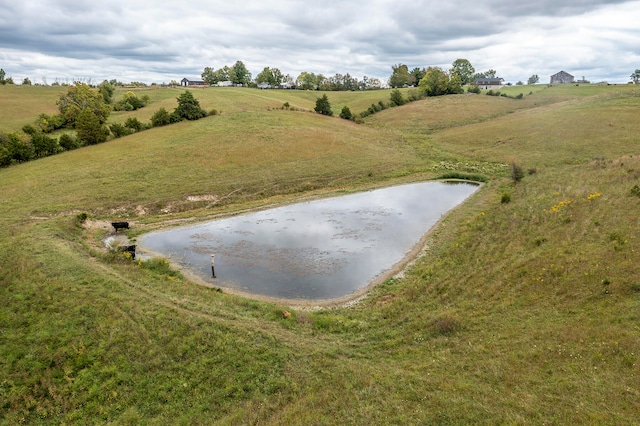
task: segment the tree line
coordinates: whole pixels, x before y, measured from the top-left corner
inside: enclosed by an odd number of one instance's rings
[[[139,97],[132,91],[127,92],[115,103],[113,96],[115,88],[106,80],[96,88],[79,82],[67,88],[67,92],[61,95],[57,102],[59,113],[51,115],[42,113],[34,123],[23,126],[22,132],[0,133],[0,168],[56,154],[84,146],[93,145],[104,142],[111,138],[121,137],[136,132],[185,120],[196,120],[211,114],[217,114],[215,110],[208,113],[201,108],[199,102],[190,91],[186,91],[177,98],[177,105],[172,113],[162,107],[153,114],[150,123],[146,124],[131,116],[123,123],[106,124],[111,111],[116,110],[130,111],[145,107],[150,99],[145,95]],[[59,137],[52,136],[52,132],[58,130],[63,131]]]

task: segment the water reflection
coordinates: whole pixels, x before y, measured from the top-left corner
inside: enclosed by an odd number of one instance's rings
[[[312,201],[209,222],[193,226],[147,234],[139,239],[139,246],[165,255],[174,262],[179,263],[204,280],[221,287],[273,298],[322,300],[342,298],[365,287],[378,276],[403,259],[443,214],[463,201],[479,187],[470,183],[424,182],[392,187],[327,199]],[[211,279],[210,256],[215,253],[216,280]]]

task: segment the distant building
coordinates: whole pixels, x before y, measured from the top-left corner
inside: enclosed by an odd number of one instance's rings
[[[574,83],[574,76],[564,71],[560,71],[560,72],[550,76],[550,84],[565,84]]]
[[[217,86],[222,87],[231,87],[233,86],[233,82],[229,81],[221,81],[217,83]]]
[[[192,80],[185,78],[184,77],[181,81],[181,86],[185,87],[192,86],[204,86],[207,84],[203,81],[201,80]]]
[[[482,89],[488,90],[493,89],[499,89],[504,87],[504,79],[500,78],[477,78],[473,81],[475,85]]]

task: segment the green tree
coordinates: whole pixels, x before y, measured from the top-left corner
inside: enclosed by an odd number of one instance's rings
[[[413,86],[417,86],[422,78],[423,78],[426,72],[426,70],[427,69],[415,67],[409,74],[409,84]]]
[[[206,116],[206,112],[200,106],[199,101],[195,99],[191,91],[187,90],[177,98],[178,105],[175,109],[173,115],[182,119],[193,120],[197,120]]]
[[[539,77],[537,74],[533,74],[535,75],[530,76],[527,83],[529,85],[533,85],[539,82]]]
[[[296,78],[296,85],[298,89],[305,90],[316,90],[318,86],[317,77],[314,73],[311,73],[304,71]]]
[[[106,80],[105,80],[98,86],[98,90],[103,97],[104,102],[107,104],[111,104],[115,90],[115,89],[114,85],[113,85]]]
[[[83,83],[78,82],[73,86],[69,86],[66,94],[61,95],[57,103],[60,111],[64,117],[68,125],[74,125],[80,113],[86,110],[91,111],[95,117],[99,120],[100,124],[106,123],[112,107],[105,103],[103,95],[98,91]]]
[[[640,84],[640,69],[636,69],[630,76],[630,78],[633,82],[635,84]]]
[[[406,103],[406,101],[403,96],[399,89],[395,89],[390,93],[390,98],[391,104],[396,106],[400,106]]]
[[[330,103],[326,94],[324,94],[321,98],[317,98],[316,103],[315,109],[314,110],[318,113],[329,116],[332,116],[333,114]]]
[[[262,83],[266,83],[273,87],[277,87],[281,86],[284,76],[278,68],[273,68],[265,67],[256,77],[255,82],[258,84]]]
[[[438,96],[462,92],[461,81],[457,75],[451,76],[439,67],[429,67],[427,70],[425,75],[419,84],[419,86],[427,96]]]
[[[467,59],[456,59],[452,64],[451,75],[457,75],[460,79],[461,83],[464,85],[471,83],[473,80],[473,76],[475,72],[475,69]]]
[[[2,70],[0,67],[0,84],[4,85],[5,83],[5,79],[6,73],[3,68]]]
[[[233,75],[232,80],[234,84],[246,86],[251,82],[251,74],[246,67],[242,61],[238,61],[232,66],[233,71]]]
[[[81,111],[78,115],[75,122],[75,127],[78,138],[84,145],[93,145],[104,142],[107,140],[109,134],[109,130],[103,123],[100,118],[92,109],[86,108]]]
[[[23,80],[22,84],[25,85],[30,85],[28,86],[32,85],[32,84],[31,80],[27,77],[26,76]]]
[[[403,64],[393,65],[392,68],[393,72],[389,79],[389,85],[393,88],[403,87],[409,84],[409,71],[407,65]]]
[[[201,75],[203,81],[211,85],[216,85],[220,82],[225,81],[231,81],[230,74],[230,68],[226,66],[215,71],[214,68],[206,67]]]

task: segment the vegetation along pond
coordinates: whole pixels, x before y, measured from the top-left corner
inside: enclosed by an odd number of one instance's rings
[[[179,264],[190,274],[209,284],[250,295],[279,299],[318,302],[350,298],[367,288],[371,284],[386,277],[400,265],[404,264],[422,238],[444,214],[461,203],[478,189],[478,185],[465,182],[432,182],[402,185],[331,198],[305,202],[208,222],[192,226],[150,233],[141,237],[138,242],[141,249],[165,255],[172,263]],[[215,254],[215,280],[212,275],[211,254]]]

